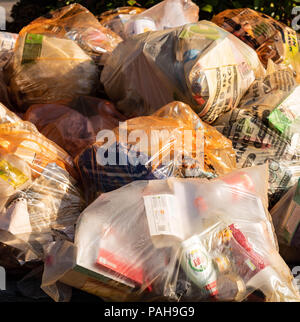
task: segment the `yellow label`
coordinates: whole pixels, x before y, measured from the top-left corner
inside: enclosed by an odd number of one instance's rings
[[[7,161],[3,159],[1,160],[0,161],[0,178],[4,180],[14,187],[15,189],[24,184],[29,178],[25,175],[18,169],[13,166]]]
[[[297,37],[296,32],[295,32],[292,30],[286,30],[285,34],[286,40],[285,46],[286,50],[285,64],[286,63],[290,63],[293,61],[294,57],[298,52],[299,51]]]

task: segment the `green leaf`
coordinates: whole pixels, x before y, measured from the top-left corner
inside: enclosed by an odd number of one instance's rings
[[[210,13],[213,11],[213,7],[211,5],[207,4],[205,6],[201,8],[201,11],[204,11]]]
[[[131,6],[134,6],[136,3],[136,1],[134,0],[130,0],[126,2]]]

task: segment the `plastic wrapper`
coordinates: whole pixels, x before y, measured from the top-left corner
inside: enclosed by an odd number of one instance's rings
[[[138,7],[121,7],[119,8],[113,9],[105,12],[100,15],[99,18],[101,24],[110,29],[116,33],[124,39],[126,38],[126,35],[124,31],[124,26],[127,21],[134,15],[136,15],[146,10],[146,9]]]
[[[293,277],[288,267],[278,253],[277,242],[270,216],[267,210],[267,165],[235,171],[218,179],[211,180],[170,178],[166,180],[142,181],[134,182],[117,190],[102,195],[81,214],[76,229],[75,244],[65,242],[53,243],[48,249],[42,287],[53,297],[57,296],[55,284],[58,280],[109,300],[148,301],[244,301],[254,290],[259,290],[264,294],[266,301],[279,302],[300,301],[300,295],[292,281]]]
[[[185,25],[191,23],[196,23],[199,19],[199,8],[196,4],[189,0],[164,0],[139,14],[132,16],[130,16],[128,20],[124,22],[124,32],[126,38],[131,36],[149,31],[164,30],[164,29],[173,28]]]
[[[78,4],[73,4],[49,14],[48,18],[42,17],[37,19],[21,30],[15,48],[13,61],[9,69],[10,73],[10,87],[16,104],[21,109],[25,110],[32,104],[50,103],[67,99],[72,99],[78,95],[91,95],[97,91],[99,83],[99,75],[98,64],[103,64],[106,58],[122,39],[108,29],[104,28],[88,10]]]
[[[88,147],[76,157],[75,163],[80,173],[84,186],[87,200],[92,201],[102,192],[108,192],[135,180],[142,180],[163,179],[172,176],[187,177],[212,177],[230,172],[235,166],[235,155],[232,148],[231,142],[212,127],[202,122],[189,106],[181,102],[173,102],[160,109],[151,116],[140,117],[127,120],[111,133],[104,132],[102,136],[98,134],[96,143]]]
[[[271,59],[276,63],[284,63],[288,65],[293,64],[295,54],[298,52],[298,45],[296,32],[287,26],[271,17],[248,8],[243,8],[239,9],[229,9],[222,12],[213,17],[212,21],[223,28],[232,33],[258,52],[258,55],[265,66],[267,66],[268,60]]]
[[[24,119],[33,123],[37,126],[38,130],[48,138],[53,141],[74,157],[80,153],[84,149],[95,142],[97,133],[101,130],[106,129],[112,129],[118,126],[120,122],[126,119],[117,111],[112,103],[106,100],[87,96],[79,96],[71,101],[51,104],[37,104],[30,107],[25,114]]]
[[[127,117],[150,115],[162,106],[175,100],[180,100],[190,105],[204,122],[210,123],[223,113],[236,107],[256,76],[264,75],[264,70],[255,51],[234,36],[208,21],[201,22],[167,30],[145,33],[131,38],[121,43],[115,50],[108,60],[101,75],[101,80],[110,99],[115,102],[118,109]]]
[[[279,243],[282,245],[283,251],[283,255],[288,261],[299,262],[300,258],[300,180],[291,188],[288,191],[272,209],[271,212],[272,217],[275,228]]]
[[[289,111],[294,109],[297,111],[299,105],[294,93],[298,91],[298,87],[290,70],[285,68],[279,68],[271,63],[266,77],[255,81],[241,101],[238,108],[225,114],[216,121],[213,125],[226,137],[232,140],[233,147],[236,152],[238,167],[247,167],[262,164],[268,161],[270,174],[269,181],[269,202],[271,208],[280,198],[297,180],[300,174],[299,161],[299,131],[296,125],[298,121]],[[283,117],[277,119],[272,116],[275,111],[282,112]],[[294,119],[294,122],[288,122],[288,118],[284,119],[284,113]]]
[[[17,249],[21,251],[17,259],[20,264],[31,261],[43,260],[43,245],[57,239],[73,240],[74,234],[74,226],[79,215],[85,205],[82,195],[77,183],[78,175],[74,168],[71,157],[63,150],[38,132],[35,126],[29,122],[24,122],[0,104],[1,121],[0,129],[0,242]]]
[[[16,41],[18,37],[18,34],[6,32],[0,32],[0,52],[6,51],[10,51],[14,49]]]

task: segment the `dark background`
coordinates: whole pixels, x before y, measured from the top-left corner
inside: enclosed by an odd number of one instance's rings
[[[29,23],[36,18],[47,13],[51,10],[76,2],[81,4],[87,8],[96,15],[98,15],[107,10],[123,6],[138,6],[148,8],[160,2],[160,0],[110,0],[106,1],[102,0],[51,0],[47,1],[37,0],[20,0],[12,7],[11,17],[12,21],[7,22],[7,31],[14,32],[19,32],[21,28]],[[200,10],[199,19],[211,19],[213,15],[229,8],[241,8],[248,7],[264,13],[289,25],[290,25],[293,18],[292,13],[292,8],[298,4],[300,7],[300,0],[241,0],[237,1],[233,0],[195,0],[194,2],[199,6]]]

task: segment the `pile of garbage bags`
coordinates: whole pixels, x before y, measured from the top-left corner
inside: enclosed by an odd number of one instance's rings
[[[252,293],[258,294],[263,302],[300,302],[300,291],[288,265],[300,263],[300,84],[300,55],[296,31],[272,18],[247,8],[227,10],[213,17],[212,21],[198,21],[199,7],[190,0],[165,0],[146,10],[139,7],[123,7],[108,11],[96,17],[84,7],[75,3],[36,19],[17,34],[0,32],[0,265],[10,272],[30,273],[29,281],[37,271],[40,289],[56,301],[70,301],[72,287],[111,301],[248,301]]]

